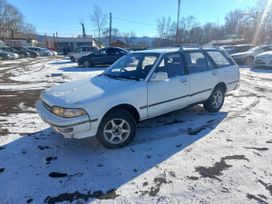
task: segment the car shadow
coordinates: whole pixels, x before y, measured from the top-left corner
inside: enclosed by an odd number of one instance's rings
[[[58,59],[60,60],[48,63],[50,65],[62,65],[76,63],[74,62],[73,62],[69,59]]]
[[[253,72],[258,73],[272,73],[272,67],[252,67],[250,70]]]
[[[0,174],[1,184],[0,188],[1,196],[0,201],[13,203],[20,202],[51,203],[63,201],[77,202],[80,198],[84,200],[107,199],[113,199],[120,195],[115,190],[127,183],[134,185],[133,180],[140,176],[144,177],[144,173],[154,168],[157,168],[159,164],[166,161],[175,154],[188,150],[189,146],[201,139],[207,137],[228,114],[225,112],[213,113],[213,114],[205,112],[201,106],[195,106],[188,109],[176,111],[162,116],[139,123],[137,134],[133,142],[127,147],[120,149],[106,149],[101,146],[95,138],[91,138],[79,140],[71,139],[65,139],[61,136],[53,132],[50,128],[37,132],[23,136],[3,146],[0,146]],[[154,196],[154,193],[150,187],[143,195]],[[168,177],[175,177],[174,173],[168,172],[165,179],[168,180]],[[154,175],[154,178],[159,178],[159,175]],[[145,183],[139,185],[145,186]],[[136,194],[141,192],[132,192]]]

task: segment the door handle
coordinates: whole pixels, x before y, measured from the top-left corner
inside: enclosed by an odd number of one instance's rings
[[[187,82],[187,78],[180,78],[180,82],[185,83]]]

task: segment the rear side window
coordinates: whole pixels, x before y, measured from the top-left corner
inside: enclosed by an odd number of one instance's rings
[[[188,70],[190,74],[195,73],[203,72],[208,70],[207,61],[205,55],[201,52],[185,52],[185,56],[188,67]]]
[[[229,61],[221,52],[217,51],[209,51],[207,52],[208,54],[212,59],[215,63],[217,67],[231,66],[230,65],[232,64]]]

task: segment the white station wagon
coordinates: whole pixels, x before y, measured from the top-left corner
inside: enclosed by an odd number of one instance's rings
[[[108,148],[115,148],[122,147],[130,143],[134,137],[136,132],[136,123],[165,113],[184,108],[193,104],[203,104],[205,110],[209,112],[215,112],[219,111],[223,104],[225,95],[227,92],[237,89],[239,85],[239,68],[231,58],[224,50],[213,48],[187,48],[182,47],[178,48],[156,49],[136,52],[132,52],[120,59],[107,69],[101,74],[94,77],[71,82],[53,87],[42,92],[40,99],[36,104],[37,111],[42,119],[46,122],[51,125],[53,129],[67,138],[84,138],[92,136],[96,136],[100,143]]]

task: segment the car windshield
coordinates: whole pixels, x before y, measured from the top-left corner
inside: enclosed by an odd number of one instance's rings
[[[118,79],[121,78],[135,80],[141,80],[145,79],[147,75],[150,71],[160,55],[157,53],[130,53],[119,60],[106,70],[103,74],[109,77]]]

